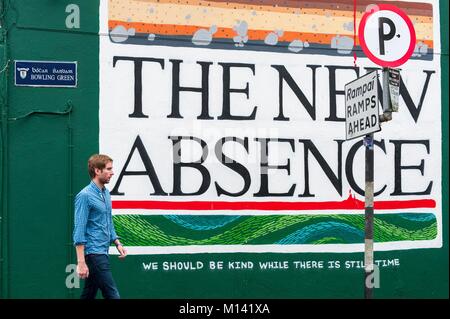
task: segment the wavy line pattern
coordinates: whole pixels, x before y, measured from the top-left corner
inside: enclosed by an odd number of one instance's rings
[[[417,213],[419,214],[397,214],[401,217],[408,220],[417,221],[429,221],[435,219],[435,216],[432,214],[423,214]]]
[[[294,244],[359,243],[364,242],[364,214],[346,214],[328,215],[274,215],[252,216],[226,215],[167,215],[163,216],[145,215],[114,215],[115,228],[124,243],[131,246],[168,246],[199,245],[256,245],[263,244],[290,245]],[[437,222],[434,214],[426,213],[403,213],[399,214],[383,214],[375,215],[374,222],[374,241],[379,242],[430,240],[435,238],[437,234]]]
[[[360,242],[364,240],[364,232],[357,228],[349,225],[345,223],[337,222],[319,222],[319,223],[307,226],[291,234],[277,242],[277,244],[302,244],[309,243],[324,239],[323,234],[326,234],[327,238],[334,235],[333,240],[344,239],[348,241]]]
[[[230,223],[241,217],[239,216],[210,216],[188,215],[164,215],[164,217],[181,226],[189,229],[196,230],[207,230],[219,228],[224,226]]]

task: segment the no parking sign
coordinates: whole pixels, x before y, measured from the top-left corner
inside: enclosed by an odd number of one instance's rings
[[[395,6],[387,4],[374,5],[369,11],[365,13],[360,22],[358,34],[361,48],[370,60],[379,65],[385,67],[395,67],[401,65],[407,61],[414,51],[416,39],[414,27],[410,19],[405,13]]]

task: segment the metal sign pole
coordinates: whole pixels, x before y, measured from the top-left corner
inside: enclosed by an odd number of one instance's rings
[[[364,139],[365,151],[365,253],[364,257],[365,273],[365,299],[373,299],[373,286],[370,282],[373,276],[374,268],[373,263],[374,259],[373,244],[373,228],[374,210],[373,206],[374,200],[374,162],[373,139],[373,133],[367,134]]]
[[[411,56],[414,51],[416,43],[416,36],[413,24],[408,16],[401,10],[395,6],[388,4],[380,4],[374,9],[368,10],[361,19],[359,26],[358,36],[362,50],[371,61],[383,67],[383,76],[382,81],[383,85],[383,114],[379,115],[379,123],[386,122],[392,120],[392,112],[398,112],[398,100],[400,81],[400,70],[391,70],[391,79],[392,93],[389,89],[389,67],[396,67],[406,62]],[[368,282],[375,276],[374,255],[373,247],[374,245],[373,228],[374,210],[374,177],[374,173],[373,132],[366,135],[364,139],[365,151],[365,180],[366,180],[365,191],[365,298],[370,300],[373,296],[373,291],[374,283]],[[385,54],[385,43],[389,43],[392,55],[388,58]],[[388,24],[390,28],[389,33],[385,33],[384,24]],[[405,49],[405,39],[408,44],[406,52]],[[391,103],[390,92],[392,95],[392,105]]]
[[[365,150],[365,253],[364,257],[365,273],[365,299],[373,299],[373,283],[372,283],[374,271],[374,238],[373,233],[374,211],[374,154],[373,145],[374,147],[373,133],[372,133],[365,136],[364,140]],[[384,66],[382,74],[383,92],[383,97],[382,101],[383,105],[383,113],[380,117],[380,122],[390,121],[392,117],[389,94],[389,68]]]

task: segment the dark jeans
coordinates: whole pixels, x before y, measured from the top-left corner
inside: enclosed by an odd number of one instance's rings
[[[80,298],[83,299],[95,299],[98,289],[100,289],[104,298],[107,299],[120,299],[119,293],[111,273],[109,260],[109,256],[104,254],[89,254],[84,257],[89,270],[89,275],[85,282],[84,288]]]

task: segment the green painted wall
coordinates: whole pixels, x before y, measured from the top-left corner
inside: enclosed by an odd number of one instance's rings
[[[7,107],[8,122],[1,125],[7,127],[7,145],[2,145],[4,152],[2,201],[7,201],[2,233],[2,248],[7,249],[2,266],[2,297],[15,298],[68,298],[72,292],[65,287],[66,265],[73,262],[74,251],[71,236],[71,227],[73,217],[71,189],[80,189],[82,185],[88,182],[88,177],[85,173],[85,157],[97,150],[98,110],[98,1],[83,1],[79,3],[81,13],[80,29],[72,31],[65,27],[65,7],[74,1],[6,1],[7,19],[3,27],[7,32],[7,52],[9,61]],[[38,88],[14,86],[14,60],[78,61],[78,88]],[[31,112],[61,112],[67,110],[71,102],[73,106],[71,114],[65,115],[36,113],[25,116]]]
[[[89,180],[86,170],[86,160],[89,155],[98,151],[98,88],[99,84],[98,1],[89,0],[55,1],[3,1],[2,40],[0,44],[1,70],[9,60],[7,71],[0,74],[2,122],[1,153],[1,274],[1,298],[78,298],[81,289],[68,289],[65,284],[67,265],[77,262],[71,238],[73,213],[72,204],[73,197]],[[219,271],[204,270],[171,272],[142,270],[142,263],[170,261],[201,261],[206,265],[211,261],[251,261],[256,264],[260,261],[340,260],[342,265],[349,260],[363,260],[363,253],[319,254],[310,253],[286,254],[268,253],[254,254],[237,253],[233,254],[209,254],[128,256],[124,262],[112,256],[112,270],[124,298],[363,298],[364,269],[308,270],[299,271],[294,269],[262,271],[251,270]],[[443,230],[444,246],[440,249],[418,249],[403,251],[375,252],[375,259],[400,259],[401,267],[381,268],[381,287],[375,290],[375,298],[448,298],[448,176],[448,1],[440,1],[442,47],[441,51],[442,77]],[[14,60],[78,61],[78,88],[35,88],[14,86]],[[66,6],[71,3],[78,4],[81,12],[80,29],[66,29]]]

